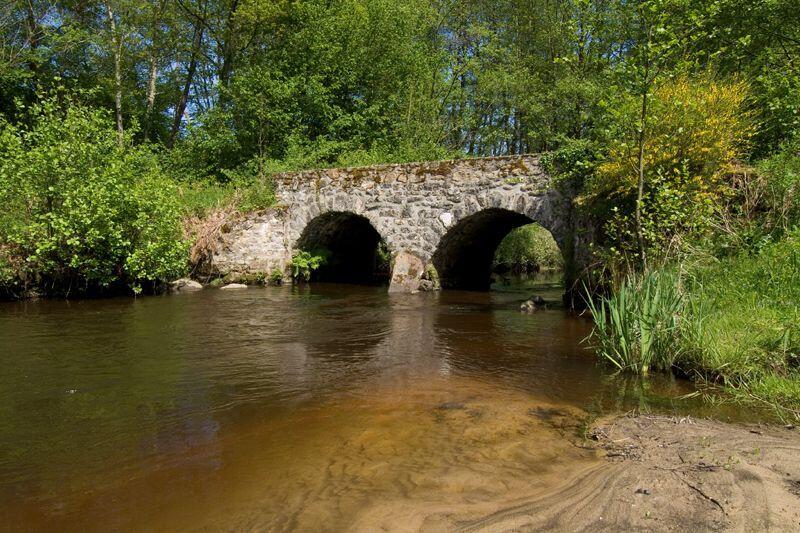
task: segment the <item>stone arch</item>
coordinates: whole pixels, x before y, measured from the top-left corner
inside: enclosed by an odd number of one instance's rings
[[[552,233],[550,229],[533,217],[513,210],[500,207],[492,207],[479,210],[472,214],[462,218],[452,225],[440,240],[431,258],[431,262],[436,269],[443,289],[486,290],[490,285],[493,259],[498,246],[510,231],[518,227],[536,222]]]
[[[313,275],[313,280],[348,283],[375,283],[381,279],[377,274],[378,260],[378,247],[382,240],[381,235],[367,217],[348,211],[327,211],[310,219],[303,229],[293,246],[294,250],[303,250],[315,253],[328,253],[327,261]]]
[[[309,224],[330,212],[345,213],[366,219],[385,241],[395,260],[390,292],[413,292],[418,289],[421,277],[447,235],[462,223],[479,223],[482,211],[504,215],[493,219],[506,229],[533,221],[550,231],[564,256],[567,287],[575,287],[572,283],[590,263],[589,243],[594,239],[594,223],[585,215],[573,210],[574,192],[568,185],[556,185],[542,167],[539,155],[525,155],[336,169],[322,169],[273,175],[277,205],[272,209],[250,213],[239,219],[222,225],[213,242],[200,251],[210,257],[203,265],[208,275],[285,271],[299,240]],[[486,235],[483,255],[488,256],[494,249],[494,238]]]

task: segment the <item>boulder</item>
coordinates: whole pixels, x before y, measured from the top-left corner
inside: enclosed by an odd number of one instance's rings
[[[222,290],[247,289],[247,285],[239,283],[231,283],[219,288]]]
[[[545,306],[546,302],[542,297],[537,295],[532,295],[534,296],[529,297],[529,300],[533,302],[536,306],[541,307]]]
[[[439,288],[435,282],[431,280],[427,279],[421,279],[419,285],[418,290],[420,291],[427,292],[439,290]]]
[[[524,301],[520,306],[520,310],[524,312],[534,312],[542,309],[546,309],[546,303],[544,299],[540,296],[531,296],[528,300]]]
[[[169,285],[170,291],[175,292],[181,292],[194,291],[203,289],[203,286],[198,282],[194,280],[187,278],[181,278],[170,283]]]
[[[415,255],[405,251],[401,251],[395,258],[391,281],[389,289],[389,293],[401,293],[399,292],[412,293],[419,289],[419,284],[425,268],[425,264]]]

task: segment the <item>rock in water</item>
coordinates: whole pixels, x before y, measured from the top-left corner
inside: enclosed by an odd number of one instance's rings
[[[540,296],[536,295],[534,295],[529,298],[530,302],[531,301],[538,307],[544,307],[546,304],[545,300]]]
[[[194,291],[203,289],[203,286],[198,282],[194,280],[187,278],[182,278],[177,280],[170,283],[169,285],[172,292]]]
[[[419,286],[419,291],[427,292],[439,290],[439,289],[434,281],[426,279],[421,279]]]
[[[524,312],[534,312],[546,308],[546,303],[544,299],[540,296],[531,296],[528,300],[524,301],[520,306],[520,310]]]
[[[244,289],[248,288],[247,287],[247,285],[238,283],[231,283],[220,288],[222,289],[221,290]]]
[[[420,279],[426,267],[420,258],[408,252],[400,252],[395,259],[391,282],[389,289],[390,293],[402,292],[411,293],[418,290]]]

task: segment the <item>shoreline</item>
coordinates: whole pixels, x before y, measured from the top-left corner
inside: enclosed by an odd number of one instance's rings
[[[595,449],[601,459],[600,465],[587,469],[552,492],[494,513],[463,526],[463,531],[592,530],[713,531],[795,530],[800,528],[800,431],[793,425],[741,425],[711,420],[657,415],[629,414],[601,418],[589,427],[586,441],[573,443]]]

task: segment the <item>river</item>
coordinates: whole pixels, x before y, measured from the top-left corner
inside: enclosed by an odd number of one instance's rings
[[[694,390],[686,382],[656,377],[644,385],[611,374],[580,341],[591,331],[590,320],[566,312],[557,304],[531,315],[519,312],[519,302],[533,291],[556,303],[562,289],[550,279],[536,284],[500,286],[490,293],[458,291],[389,296],[384,288],[326,284],[224,291],[210,288],[193,293],[129,299],[0,303],[0,511],[2,528],[24,530],[165,530],[208,529],[305,530],[444,529],[474,520],[541,492],[599,461],[595,453],[575,444],[592,416],[636,408],[703,415],[706,408],[695,399],[681,399]],[[715,416],[735,416],[715,407]]]

